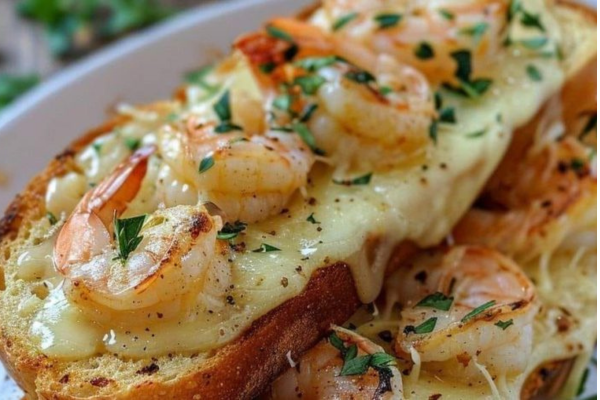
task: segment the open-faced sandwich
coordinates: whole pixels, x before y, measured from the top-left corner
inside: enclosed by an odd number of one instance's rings
[[[325,1],[295,18],[274,18],[261,30],[238,38],[226,60],[189,75],[190,84],[179,89],[172,100],[139,107],[122,107],[114,118],[84,136],[58,157],[16,198],[0,223],[0,358],[29,398],[60,399],[251,399],[257,397],[280,399],[570,399],[575,393],[596,338],[596,20],[593,11],[558,0]]]

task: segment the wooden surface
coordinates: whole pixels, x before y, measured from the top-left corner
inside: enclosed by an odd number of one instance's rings
[[[15,10],[18,0],[0,0],[0,72],[23,74],[37,73],[42,77],[46,77],[63,67],[77,60],[63,61],[55,59],[51,54],[47,45],[44,29],[41,25],[26,20],[19,16]],[[161,0],[162,4],[169,5],[183,10],[188,7],[192,7],[207,3],[212,0]]]

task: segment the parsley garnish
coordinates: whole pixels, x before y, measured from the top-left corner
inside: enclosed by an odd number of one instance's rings
[[[219,125],[215,127],[215,133],[226,133],[232,131],[239,130],[243,130],[242,127],[232,123],[231,120],[232,116],[230,106],[230,93],[228,89],[214,105],[213,109],[221,121]]]
[[[229,121],[224,121],[215,127],[214,132],[219,134],[223,133],[227,133],[233,131],[239,131],[243,130],[243,128]]]
[[[273,252],[277,251],[281,251],[282,250],[278,248],[270,245],[268,244],[262,243],[259,248],[252,251],[252,252],[259,253]]]
[[[145,220],[147,215],[145,215],[124,219],[118,219],[115,212],[114,221],[113,219],[115,236],[118,246],[118,256],[114,259],[119,259],[123,262],[127,260],[131,252],[132,252],[136,249],[143,239],[143,236],[139,236]]]
[[[434,50],[430,44],[426,42],[421,42],[417,48],[416,48],[414,53],[416,57],[417,57],[424,60],[433,58],[435,56],[434,51]]]
[[[438,120],[433,119],[431,123],[429,129],[429,136],[431,140],[435,143],[437,143],[438,133]]]
[[[379,29],[387,29],[395,26],[400,22],[402,18],[402,14],[388,13],[384,14],[380,14],[374,17],[375,21],[379,24]]]
[[[208,156],[204,158],[200,161],[199,168],[199,173],[203,173],[207,171],[214,166],[215,162],[214,163],[214,159],[212,156]]]
[[[521,7],[520,0],[512,0],[508,10],[508,15],[507,15],[509,23],[514,18],[521,9]]]
[[[307,105],[306,105],[303,110],[299,117],[299,121],[302,122],[308,122],[314,113],[318,108],[317,104],[312,103]]]
[[[327,56],[325,57],[310,57],[299,60],[294,63],[296,65],[310,72],[314,72],[320,69],[331,65],[339,61],[338,56]]]
[[[537,67],[531,64],[526,66],[526,71],[527,73],[530,78],[534,81],[542,81],[543,77],[541,73]]]
[[[589,374],[589,368],[587,368],[584,372],[581,379],[576,395],[578,396],[582,395],[585,389],[586,384]],[[596,397],[597,396],[592,397],[595,399]]]
[[[434,308],[440,310],[447,311],[450,309],[455,297],[447,296],[440,292],[436,292],[429,295],[424,298],[417,303],[414,307],[425,307]]]
[[[276,68],[276,64],[272,62],[268,62],[260,65],[259,66],[260,71],[266,74],[269,74]]]
[[[354,12],[353,13],[347,14],[339,18],[333,23],[332,28],[333,31],[337,31],[341,29],[346,25],[353,20],[358,17],[358,13]]]
[[[532,14],[526,11],[527,10],[522,10],[521,20],[520,21],[524,26],[528,27],[535,28],[543,32],[547,32],[544,26],[541,22],[539,14]]]
[[[273,103],[273,107],[286,112],[290,110],[292,103],[292,96],[289,94],[282,94],[274,99]]]
[[[529,49],[536,50],[541,48],[545,46],[548,42],[548,38],[546,37],[538,37],[534,38],[521,40],[517,42],[516,43],[520,44],[525,47]]]
[[[406,336],[412,333],[417,334],[422,334],[431,333],[435,328],[437,321],[437,317],[432,317],[427,320],[423,323],[416,327],[412,325],[406,325],[403,331]]]
[[[370,183],[372,177],[372,173],[369,173],[362,176],[353,179],[347,180],[341,180],[333,179],[333,183],[347,186],[360,185],[366,185]]]
[[[488,302],[481,305],[474,309],[463,317],[461,320],[462,324],[472,319],[487,309],[495,305],[497,301],[493,300],[492,300]]]
[[[460,83],[459,88],[446,83],[443,86],[447,89],[455,93],[472,98],[477,98],[484,94],[488,90],[492,83],[492,80],[484,78],[475,79],[471,79],[472,67],[472,53],[468,50],[459,50],[452,53],[451,55],[457,63],[457,68],[455,74]]]
[[[467,134],[466,137],[471,138],[477,138],[483,136],[486,132],[487,131],[486,129],[482,129],[482,130],[477,131]]]
[[[99,155],[101,154],[102,147],[102,143],[98,142],[93,142],[91,145],[95,152]]]
[[[311,213],[309,216],[310,217],[307,217],[306,221],[307,221],[313,224],[319,224],[320,222],[315,219],[314,214],[315,213]]]
[[[452,107],[447,107],[442,109],[439,113],[439,119],[438,117],[439,122],[446,123],[456,123],[455,109]]]
[[[271,36],[278,39],[291,43],[293,43],[293,39],[291,35],[284,31],[272,25],[268,25],[266,28],[267,33]]]
[[[513,325],[513,319],[511,319],[507,321],[502,321],[500,320],[494,324],[496,326],[502,329],[502,330],[506,330],[509,326]]]
[[[217,234],[217,239],[224,240],[230,240],[236,238],[240,233],[246,229],[247,224],[240,221],[236,221],[231,225],[228,221],[223,227]]]
[[[438,11],[442,17],[443,17],[448,20],[452,20],[455,18],[454,14],[449,11],[445,9],[439,9]]]
[[[309,75],[305,76],[298,77],[294,79],[294,84],[300,86],[304,94],[309,95],[314,95],[320,87],[322,85],[326,82],[326,79],[321,76],[317,75]]]
[[[48,211],[47,213],[46,211],[46,217],[51,225],[55,225],[58,221],[58,220],[54,214],[52,212]]]
[[[597,113],[595,112],[592,114],[590,114],[588,121],[584,127],[582,131],[579,136],[579,140],[583,139],[591,132],[597,127]]]
[[[381,86],[379,89],[379,93],[384,96],[385,96],[393,92],[393,88],[388,86]]]
[[[459,31],[459,33],[473,37],[475,43],[479,43],[479,42],[489,27],[489,24],[485,22],[480,22],[468,28],[464,28]]]
[[[136,138],[126,138],[125,140],[125,144],[128,148],[129,150],[133,151],[137,150],[140,146],[141,144],[141,140]]]
[[[349,79],[360,84],[367,84],[371,82],[375,82],[376,78],[370,73],[366,71],[362,70],[359,70],[355,71],[351,71],[347,72],[344,76],[348,79]]]
[[[317,147],[315,138],[312,133],[307,126],[303,123],[295,123],[292,128],[302,139],[311,150],[316,154],[324,156],[325,152]]]

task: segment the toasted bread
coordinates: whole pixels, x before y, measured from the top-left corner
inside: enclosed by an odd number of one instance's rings
[[[344,323],[360,305],[353,278],[347,265],[339,263],[320,268],[313,274],[303,292],[258,319],[238,338],[213,353],[209,358],[175,354],[140,360],[126,360],[111,354],[104,354],[78,361],[57,361],[42,355],[29,340],[27,321],[19,317],[19,304],[33,293],[43,297],[35,285],[15,279],[15,262],[10,262],[23,244],[31,238],[31,222],[45,216],[44,196],[49,180],[72,169],[74,155],[98,136],[127,121],[126,117],[117,117],[88,133],[55,158],[44,171],[34,178],[8,208],[0,224],[0,358],[12,376],[30,398],[63,399],[89,398],[100,399],[116,398],[129,399],[180,398],[217,399],[251,398],[261,393],[267,385],[288,366],[288,356],[295,358],[315,344],[330,325]],[[564,23],[572,30],[585,29],[595,22],[589,10],[568,3],[563,5],[565,12]],[[592,50],[588,46],[583,50],[567,55],[576,71]],[[159,103],[148,108],[161,108]]]

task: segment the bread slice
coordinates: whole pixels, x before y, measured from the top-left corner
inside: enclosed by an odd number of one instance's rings
[[[288,366],[288,355],[295,359],[315,344],[332,323],[340,324],[350,317],[360,304],[348,265],[340,263],[321,268],[314,273],[304,291],[258,319],[237,339],[214,352],[210,358],[178,355],[169,355],[145,360],[125,360],[110,354],[99,355],[89,359],[69,362],[52,360],[40,354],[28,338],[28,324],[18,316],[19,304],[38,290],[38,286],[14,279],[15,263],[11,262],[21,245],[31,239],[31,222],[45,216],[44,196],[48,181],[74,168],[74,155],[98,136],[127,121],[127,117],[117,117],[88,133],[55,158],[44,171],[34,178],[8,208],[0,224],[0,357],[10,374],[25,391],[28,398],[60,399],[91,398],[96,399],[120,398],[125,399],[191,398],[200,399],[222,399],[251,398],[261,393],[267,385]],[[594,24],[587,12],[570,4],[565,4],[565,23],[568,29],[579,30]],[[151,109],[161,109],[161,102],[147,107]],[[576,59],[584,56],[567,55]]]

